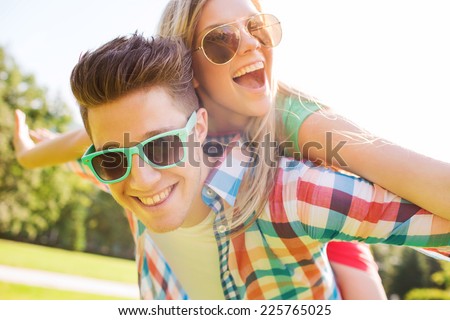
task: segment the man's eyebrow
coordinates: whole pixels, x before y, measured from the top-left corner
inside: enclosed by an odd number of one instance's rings
[[[155,130],[149,131],[148,132],[144,134],[143,138],[140,142],[144,141],[150,138],[159,134],[175,130],[177,129],[177,127],[171,126],[170,127],[166,127]],[[112,142],[105,143],[100,149],[96,149],[96,151],[101,151],[106,150],[112,148],[120,148],[120,143],[112,141]],[[136,145],[138,143],[133,141],[132,145]],[[129,147],[131,146],[126,146]]]
[[[117,142],[109,142],[105,144],[100,148],[95,150],[97,151],[101,151],[106,150],[112,148],[116,148],[120,147],[120,144]]]
[[[145,132],[144,139],[142,140],[146,140],[150,138],[159,134],[174,130],[178,129],[176,128],[178,127],[171,126],[170,127],[166,127],[155,130],[149,131],[146,134]]]

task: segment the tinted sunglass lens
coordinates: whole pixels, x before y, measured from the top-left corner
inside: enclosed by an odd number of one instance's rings
[[[106,181],[111,181],[116,180],[124,176],[127,170],[128,163],[125,154],[120,152],[109,152],[97,156],[92,159],[92,165],[95,171],[100,178]]]
[[[229,25],[231,26],[223,26],[212,30],[208,33],[205,36],[202,44],[205,55],[213,62],[219,64],[223,64],[229,61],[233,58],[237,51],[239,46],[240,32],[236,27]]]
[[[265,47],[274,47],[278,45],[281,41],[282,33],[281,25],[277,18],[272,15],[264,14],[256,16],[248,21],[247,27],[250,33],[254,37]]]
[[[170,165],[175,164],[181,161],[184,155],[183,144],[178,136],[174,135],[170,136],[162,137],[152,141],[143,146],[143,151],[148,160],[154,164],[158,166],[166,166]]]

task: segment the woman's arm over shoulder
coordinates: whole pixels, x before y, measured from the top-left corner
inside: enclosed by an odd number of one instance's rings
[[[437,215],[450,219],[450,164],[436,160],[406,149],[368,134],[349,121],[342,117],[334,115],[328,116],[322,111],[313,114],[306,118],[298,132],[298,138],[302,151],[303,156],[313,161],[318,160],[324,161],[328,164],[349,171],[377,184],[394,193]]]
[[[363,179],[331,170],[327,168],[313,166],[286,158],[282,158],[280,162],[273,193],[278,196],[277,203],[282,203],[290,219],[299,219],[299,236],[304,234],[314,239],[325,241],[336,239],[348,241],[355,240],[371,243],[383,243],[397,245],[404,245],[431,248],[450,246],[450,220],[441,217],[431,213],[388,191]]]

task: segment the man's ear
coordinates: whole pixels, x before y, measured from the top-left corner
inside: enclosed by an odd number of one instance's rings
[[[197,89],[199,86],[200,85],[198,81],[197,81],[195,76],[194,75],[192,82],[195,89]]]
[[[197,123],[195,126],[195,133],[196,137],[200,143],[201,145],[204,142],[208,133],[208,114],[205,108],[199,108],[197,111]]]

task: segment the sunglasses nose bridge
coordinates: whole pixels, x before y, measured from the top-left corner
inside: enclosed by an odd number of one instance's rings
[[[130,163],[133,163],[134,159],[138,159],[139,161],[144,160],[145,160],[145,156],[144,155],[142,146],[139,143],[138,145],[131,147],[128,149],[127,150],[126,155],[129,160],[130,158]],[[139,157],[134,157],[134,155],[136,155]]]
[[[131,173],[132,169],[137,167],[141,167],[145,164],[144,163],[146,160],[143,153],[142,148],[140,145],[135,145],[137,146],[134,146],[124,150],[125,156],[127,159],[127,171],[126,176],[127,176]]]

